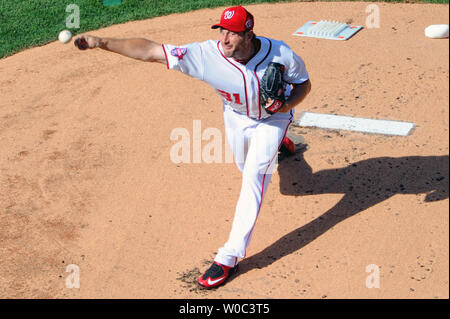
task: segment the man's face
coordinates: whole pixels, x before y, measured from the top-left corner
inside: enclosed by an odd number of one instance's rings
[[[251,37],[250,35],[251,31],[246,33],[242,32],[235,32],[227,30],[223,28],[220,28],[220,37],[219,39],[222,45],[223,50],[226,57],[231,58],[229,57],[240,58],[246,54],[249,50],[250,45],[251,41]]]

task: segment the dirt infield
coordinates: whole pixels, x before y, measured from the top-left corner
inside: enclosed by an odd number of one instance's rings
[[[341,131],[294,128],[306,141],[294,157],[283,159],[273,177],[246,258],[242,261],[239,274],[223,287],[210,291],[198,290],[195,282],[228,236],[240,187],[240,174],[234,163],[174,163],[169,156],[175,142],[169,138],[175,128],[185,128],[192,139],[194,120],[201,120],[201,129],[217,128],[224,133],[221,100],[209,86],[158,64],[144,63],[99,50],[83,51],[55,42],[0,60],[0,296],[6,298],[449,298],[449,83],[448,40],[426,39],[423,28],[431,24],[449,23],[449,5],[379,3],[381,28],[365,28],[347,42],[295,37],[291,34],[308,20],[334,20],[366,26],[366,3],[323,3],[313,2],[246,6],[255,17],[255,33],[285,41],[305,60],[312,82],[312,92],[296,110],[297,117],[304,111],[414,122],[417,128],[406,138]],[[223,7],[117,25],[90,34],[113,37],[145,37],[158,42],[178,44],[217,38],[217,31],[209,28],[219,17]],[[73,277],[79,269],[79,288],[67,288],[67,279]],[[379,288],[368,286],[379,270]]]

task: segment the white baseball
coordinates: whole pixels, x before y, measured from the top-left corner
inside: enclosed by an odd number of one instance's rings
[[[72,36],[72,33],[68,30],[64,30],[60,32],[58,36],[59,41],[63,43],[67,43],[71,40]]]
[[[425,35],[430,38],[445,38],[449,37],[449,25],[447,24],[440,24],[436,25],[432,25],[428,26],[425,30]]]

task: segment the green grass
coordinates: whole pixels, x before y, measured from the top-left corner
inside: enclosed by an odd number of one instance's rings
[[[232,0],[123,0],[122,5],[109,7],[103,6],[101,0],[0,0],[0,58],[8,56],[27,48],[42,45],[55,40],[60,31],[67,28],[65,24],[66,17],[72,12],[66,13],[66,7],[70,4],[77,4],[80,9],[80,28],[70,30],[75,34],[133,20],[140,20],[168,14],[185,12],[210,7],[229,6],[241,4],[249,4],[273,2],[290,2],[294,0],[244,0],[240,1]],[[385,2],[413,2],[448,3],[449,0],[415,0],[411,1],[393,0],[385,0]]]

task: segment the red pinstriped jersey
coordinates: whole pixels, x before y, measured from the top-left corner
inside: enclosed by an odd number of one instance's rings
[[[192,43],[181,46],[176,46],[168,44],[163,44],[168,68],[180,71],[188,75],[206,82],[213,87],[222,98],[224,105],[230,106],[236,111],[256,119],[262,119],[270,116],[260,105],[260,83],[269,62],[277,62],[283,64],[285,68],[284,80],[286,81],[286,95],[289,95],[290,84],[299,84],[308,80],[309,76],[304,63],[302,59],[290,49],[288,45],[283,42],[263,37],[257,37],[261,43],[259,51],[245,65],[238,62],[232,58],[228,58],[224,55],[220,41],[210,41]]]

